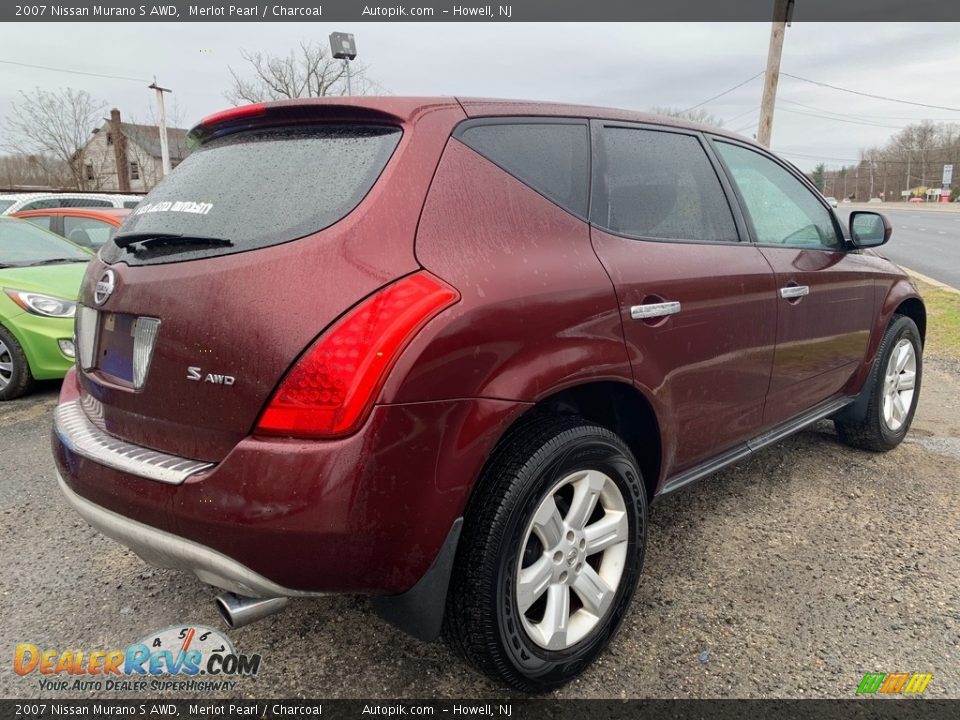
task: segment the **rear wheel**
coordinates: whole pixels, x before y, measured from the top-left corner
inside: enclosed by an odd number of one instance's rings
[[[614,433],[575,417],[541,416],[515,430],[495,453],[478,485],[475,500],[466,517],[447,606],[445,634],[451,645],[486,674],[526,692],[540,692],[561,685],[580,673],[609,643],[630,603],[643,560],[646,534],[646,501],[641,474],[630,451]]]
[[[32,385],[33,380],[25,354],[14,336],[4,327],[0,325],[0,401],[10,400],[18,397],[27,392]]]
[[[870,377],[870,396],[865,416],[858,422],[845,422],[839,419],[835,422],[841,441],[854,447],[879,452],[890,450],[900,444],[909,429],[917,406],[922,376],[922,344],[917,326],[911,318],[895,314],[878,350],[876,364]]]

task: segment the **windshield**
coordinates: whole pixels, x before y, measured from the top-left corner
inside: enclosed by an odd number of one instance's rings
[[[4,212],[11,207],[15,202],[11,200],[0,199],[0,213]]]
[[[91,260],[91,255],[69,242],[30,223],[23,220],[0,218],[0,266],[17,266],[53,262],[85,262]]]
[[[192,153],[134,209],[114,237],[121,246],[109,241],[100,253],[105,262],[121,261],[136,265],[198,258],[262,248],[303,237],[335,224],[354,209],[373,186],[399,142],[401,130],[394,127],[359,125],[326,126],[264,129],[248,131],[213,140]],[[181,236],[184,243],[123,243],[125,235],[147,240],[152,232],[165,237]],[[191,242],[197,238],[215,239],[223,242]]]

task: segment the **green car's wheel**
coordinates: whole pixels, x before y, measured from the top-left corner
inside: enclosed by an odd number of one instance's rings
[[[33,378],[24,352],[14,336],[4,327],[0,325],[0,401],[11,400],[27,392],[33,383]]]

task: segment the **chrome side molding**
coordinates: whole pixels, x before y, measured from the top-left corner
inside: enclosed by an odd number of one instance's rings
[[[661,303],[637,305],[632,306],[630,310],[632,319],[637,320],[647,319],[667,316],[676,314],[681,311],[681,303],[674,301]]]

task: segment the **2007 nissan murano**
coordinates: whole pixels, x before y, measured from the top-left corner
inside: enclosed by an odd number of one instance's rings
[[[542,691],[569,681],[604,650],[627,611],[644,562],[648,504],[823,418],[832,418],[844,443],[880,452],[898,446],[911,424],[920,389],[926,310],[903,271],[871,249],[888,241],[891,226],[877,213],[853,212],[847,234],[830,207],[801,173],[764,149],[721,130],[624,111],[533,103],[442,98],[353,98],[292,101],[234,108],[207,118],[190,132],[193,153],[140,204],[87,270],[76,317],[77,367],[66,377],[56,411],[53,448],[65,498],[88,522],[158,566],[183,569],[226,591],[216,599],[226,622],[236,627],[280,608],[290,596],[368,593],[380,614],[422,640],[445,635],[455,649],[490,676],[527,691]]]

